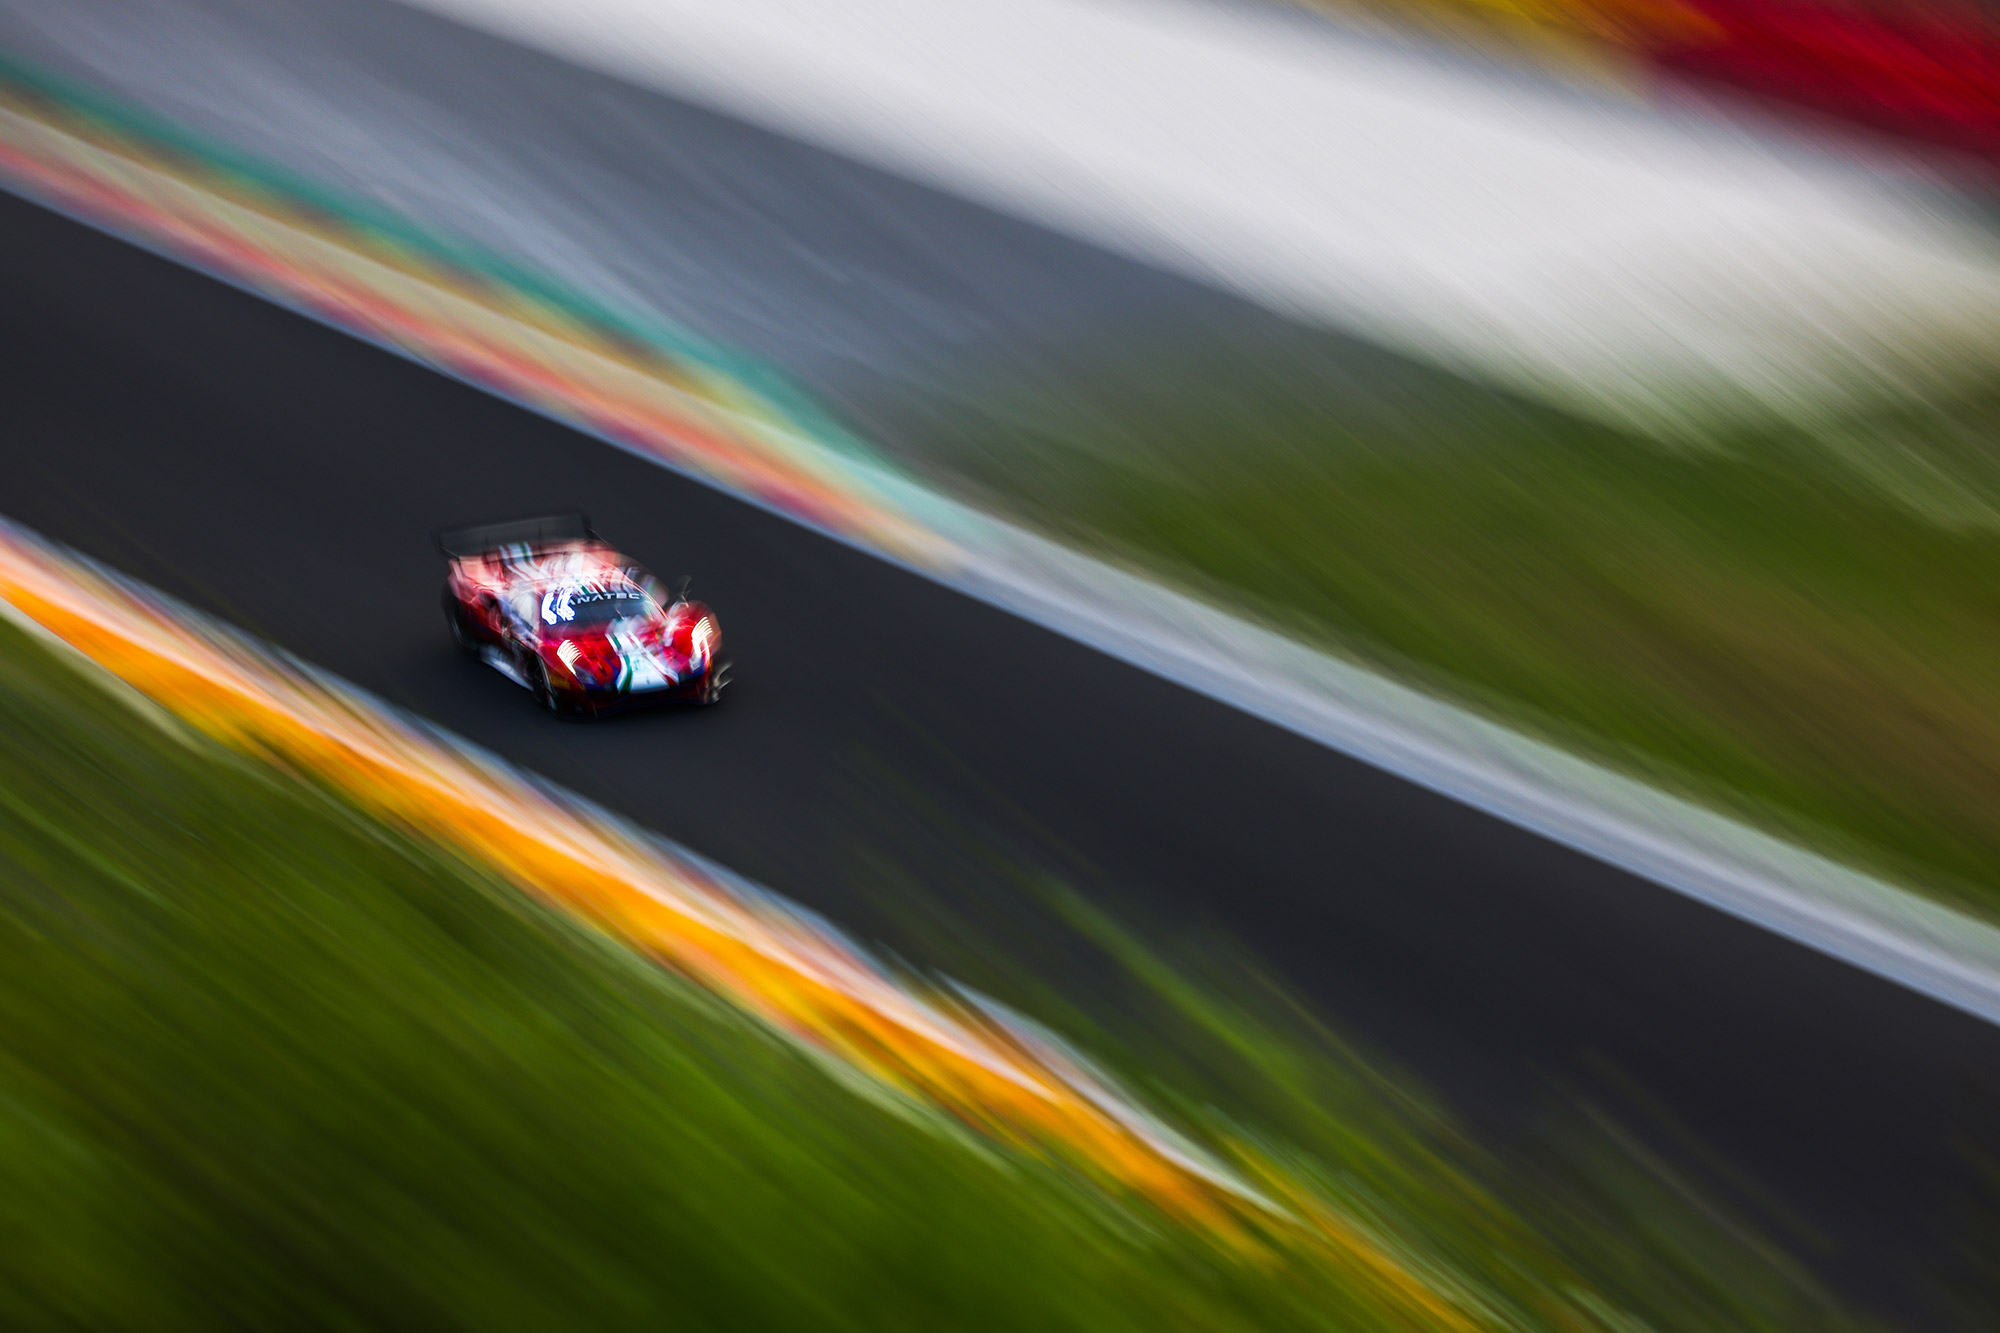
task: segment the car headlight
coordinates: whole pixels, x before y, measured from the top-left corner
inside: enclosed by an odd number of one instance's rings
[[[583,652],[573,640],[564,640],[556,648],[556,657],[574,678],[586,684],[604,684],[604,674]]]

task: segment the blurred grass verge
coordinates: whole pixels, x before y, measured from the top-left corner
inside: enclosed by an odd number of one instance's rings
[[[0,1321],[14,1327],[611,1327],[1016,1328],[1413,1327],[1379,1312],[1329,1250],[1283,1244],[1234,1251],[1046,1162],[990,1146],[916,1107],[873,1095],[703,992],[436,848],[368,817],[316,785],[187,735],[3,624],[0,631],[0,1065]],[[1230,1053],[1228,1118],[1193,1084],[1178,1104],[1197,1137],[1286,1165],[1292,1198],[1332,1198],[1456,1302],[1473,1327],[1691,1330],[1861,1328],[1775,1247],[1747,1246],[1723,1210],[1602,1170],[1584,1188],[1504,1169],[1461,1140],[1421,1098],[1325,1045],[1297,1045],[1132,947],[1109,953],[1157,1005],[1153,1055],[1187,1041]],[[1078,916],[1080,936],[1105,949],[1110,927]]]
[[[885,395],[861,412],[941,485],[1111,560],[1150,571],[1244,614],[1808,847],[1986,916],[2000,919],[2000,381],[1946,404],[1898,406],[1836,419],[1767,411],[1760,425],[1703,425],[1672,441],[1620,431],[1343,338],[1246,321],[1171,334],[1128,329],[956,371],[923,401]]]

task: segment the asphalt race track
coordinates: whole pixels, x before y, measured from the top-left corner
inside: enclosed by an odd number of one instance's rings
[[[1906,1307],[1946,1262],[1967,1145],[1996,1147],[2000,1031],[1285,733],[420,367],[3,194],[0,198],[0,511],[223,616],[863,931],[883,917],[865,866],[887,863],[939,880],[966,856],[961,838],[996,838],[1060,868],[1082,888],[1171,930],[1219,930],[1247,943],[1337,1023],[1440,1086],[1478,1121],[1500,1132],[1552,1082],[1595,1088],[1611,1067],[1830,1240],[1829,1271],[1858,1292]],[[426,534],[443,524],[573,505],[588,507],[601,531],[666,576],[689,571],[721,616],[739,684],[724,707],[569,726],[539,713],[526,694],[456,654],[437,610],[441,571]]]

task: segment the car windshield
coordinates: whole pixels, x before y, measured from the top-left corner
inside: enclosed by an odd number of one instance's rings
[[[539,605],[540,618],[545,625],[580,626],[602,625],[621,620],[647,617],[655,610],[654,603],[642,592],[629,587],[610,590],[583,588],[552,589],[544,594]]]

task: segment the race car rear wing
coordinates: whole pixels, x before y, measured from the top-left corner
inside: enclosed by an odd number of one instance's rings
[[[599,539],[584,512],[576,511],[438,531],[432,535],[434,544],[441,555],[450,560],[481,555],[509,546],[536,547]]]

